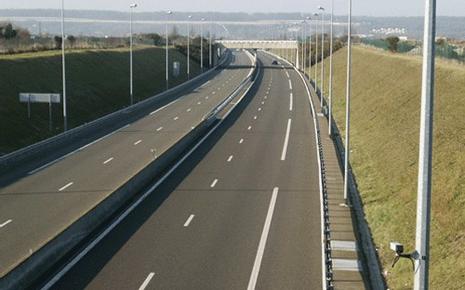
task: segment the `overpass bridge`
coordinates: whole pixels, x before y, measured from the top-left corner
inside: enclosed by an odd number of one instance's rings
[[[272,50],[280,50],[284,52],[283,55],[287,55],[287,59],[294,59],[294,63],[299,70],[300,68],[300,63],[299,59],[301,54],[299,51],[299,45],[298,41],[294,40],[218,40],[214,42],[223,48],[230,49],[243,49],[247,50],[249,49]]]
[[[216,43],[226,48],[233,49],[261,49],[265,50],[270,49],[298,49],[298,42],[293,40],[217,40]]]

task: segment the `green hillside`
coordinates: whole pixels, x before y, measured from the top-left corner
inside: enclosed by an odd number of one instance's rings
[[[421,83],[421,58],[387,53],[355,46],[353,56],[353,82],[351,142],[353,151],[351,160],[365,207],[365,211],[379,252],[389,285],[391,289],[412,289],[412,264],[407,260],[401,260],[394,270],[389,266],[394,255],[389,249],[389,241],[405,242],[408,252],[414,248],[416,213],[416,202]],[[465,289],[465,82],[465,66],[437,60],[435,112],[433,188],[431,239],[431,289]],[[344,133],[346,64],[346,48],[335,53],[334,99],[335,115],[339,128]]]
[[[48,124],[48,104],[33,104],[31,121],[27,117],[27,105],[19,102],[19,92],[50,93],[61,93],[61,56],[58,50],[38,53],[24,54],[0,57],[0,155],[44,139],[62,131],[62,110],[60,105],[55,105],[53,110],[54,118],[54,131],[49,133]],[[75,127],[122,108],[129,104],[129,57],[127,49],[113,49],[109,50],[88,50],[67,52],[67,75],[69,128]],[[135,100],[139,101],[165,90],[165,55],[163,48],[148,47],[136,49],[134,53],[134,88]],[[181,65],[181,75],[177,78],[171,77],[171,87],[186,80],[186,57],[173,48],[170,52],[170,61],[179,61]],[[193,76],[199,73],[199,64],[191,62],[191,72]]]

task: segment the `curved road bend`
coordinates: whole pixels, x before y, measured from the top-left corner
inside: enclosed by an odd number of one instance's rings
[[[269,56],[258,53],[265,67],[258,89],[241,103],[213,134],[163,183],[150,196],[55,285],[55,289],[282,289],[322,289],[320,207],[320,200],[314,126],[304,85],[294,70],[271,64],[272,60]]]

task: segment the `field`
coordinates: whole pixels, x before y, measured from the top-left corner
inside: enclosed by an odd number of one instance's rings
[[[7,153],[49,137],[59,133],[63,130],[62,111],[61,105],[57,104],[53,105],[53,131],[49,132],[49,123],[48,104],[31,104],[31,120],[27,115],[27,105],[19,102],[19,93],[62,93],[61,68],[61,55],[59,51],[48,51],[43,52],[0,56],[0,155]],[[68,51],[67,56],[67,87],[69,128],[75,127],[129,105],[129,58],[128,49],[109,49],[105,50],[90,50]],[[165,90],[165,58],[164,49],[153,47],[143,47],[134,50],[134,89],[135,101],[139,101]],[[170,49],[170,62],[179,61],[181,65],[181,74],[178,78],[170,77],[170,86],[176,85],[186,80],[186,57],[174,49]],[[199,65],[191,61],[191,77],[199,73]]]
[[[389,249],[389,241],[398,241],[405,244],[407,251],[413,250],[415,241],[416,202],[421,83],[421,59],[417,57],[393,54],[355,46],[353,53],[352,127],[351,131],[352,153],[351,160],[364,204],[365,212],[385,271],[390,289],[412,289],[413,265],[407,260],[401,260],[393,270],[390,265],[394,256]],[[431,289],[465,289],[465,85],[465,66],[437,60],[434,125],[433,182],[430,279]],[[334,82],[334,111],[338,126],[344,133],[346,62],[346,48],[335,53],[334,64],[335,71]]]

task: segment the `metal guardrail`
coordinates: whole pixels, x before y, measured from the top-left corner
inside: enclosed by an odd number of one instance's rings
[[[218,115],[231,101],[233,99],[248,85],[249,85],[253,84],[255,76],[256,76],[257,72],[257,57],[256,55],[252,55],[251,59],[253,60],[252,64],[252,68],[248,75],[240,84],[233,93],[219,104],[209,113],[202,119],[207,120],[208,120]],[[248,53],[250,58],[251,53],[248,51],[245,52]]]
[[[68,139],[78,136],[87,130],[98,130],[104,124],[113,120],[116,122],[117,118],[127,119],[127,114],[146,109],[150,105],[162,98],[170,95],[177,91],[193,85],[200,80],[207,77],[226,63],[230,57],[230,52],[226,51],[218,65],[188,81],[154,96],[137,103],[133,105],[114,112],[90,122],[71,129],[67,131],[23,148],[0,157],[0,173],[2,170],[6,170],[11,166],[16,166],[14,164],[23,162],[40,152],[54,146],[58,146],[57,143],[61,144]],[[80,137],[85,138],[85,136]]]
[[[388,288],[382,274],[381,265],[371,233],[368,223],[365,218],[363,207],[363,203],[357,184],[355,177],[353,174],[352,167],[349,162],[348,176],[349,196],[350,203],[354,212],[356,221],[355,225],[357,229],[356,233],[358,242],[366,265],[364,265],[367,275],[368,282],[371,288],[377,290],[383,290]],[[331,135],[336,148],[336,152],[340,163],[343,164],[345,157],[345,147],[338,127],[335,119],[332,116],[331,125],[333,134]],[[323,105],[323,112],[326,118],[329,119],[329,113],[327,108],[328,102],[315,83],[309,80]],[[331,245],[329,245],[329,251],[331,251]]]

